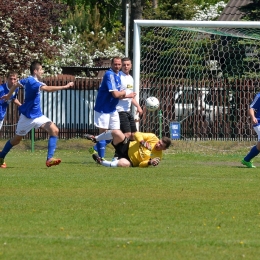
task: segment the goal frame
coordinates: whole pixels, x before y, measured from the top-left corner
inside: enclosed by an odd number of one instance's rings
[[[134,87],[134,91],[137,93],[136,98],[139,102],[140,81],[141,47],[141,31],[142,27],[152,27],[150,26],[159,27],[201,27],[210,28],[214,27],[227,28],[260,28],[260,22],[242,21],[202,21],[180,20],[134,20],[134,30],[133,53],[133,69]]]

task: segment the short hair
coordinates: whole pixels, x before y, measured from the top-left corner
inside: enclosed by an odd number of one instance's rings
[[[35,70],[39,68],[40,65],[41,67],[41,63],[38,61],[33,61],[30,66],[30,72],[32,76],[34,72],[34,70]]]
[[[14,71],[9,71],[7,74],[7,78],[9,78],[11,76],[16,76],[17,78],[18,74],[18,73]]]
[[[167,150],[171,144],[171,139],[165,136],[163,138],[162,136],[162,141],[165,145]]]
[[[121,62],[128,61],[132,62],[130,58],[129,57],[125,57],[121,59],[123,61]]]
[[[111,61],[111,64],[114,63],[114,60],[117,59],[121,60],[121,57],[117,56],[115,57],[113,57]]]

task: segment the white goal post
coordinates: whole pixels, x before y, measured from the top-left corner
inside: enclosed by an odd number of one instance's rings
[[[257,42],[256,46],[254,50],[258,54],[253,54],[255,59],[258,59],[254,65],[260,63],[260,22],[238,21],[189,21],[167,20],[134,20],[134,31],[133,54],[133,70],[134,86],[134,90],[137,94],[136,99],[140,101],[141,74],[149,75],[153,75],[156,73],[154,71],[150,73],[144,72],[141,70],[142,64],[142,31],[149,27],[151,28],[155,27],[162,28],[170,28],[175,29],[179,31],[184,30],[186,34],[189,32],[204,33],[208,34],[212,33],[212,35],[222,33],[220,37],[240,37],[244,39],[251,40],[250,44],[252,45],[252,40]],[[247,35],[247,31],[245,34],[239,32],[236,36],[236,30],[239,31],[238,29],[251,30],[256,30],[252,33]],[[226,82],[227,79],[231,85],[231,76],[226,73],[226,78],[222,77],[221,82]],[[247,81],[246,75],[250,75],[256,80],[257,76],[252,76],[253,75],[251,71],[247,71],[245,75],[243,75],[243,79]],[[175,121],[177,120],[171,117],[166,120],[162,120],[164,124],[168,124],[171,120]],[[211,32],[206,30],[216,30],[219,28],[224,29],[220,33],[215,31]],[[197,130],[193,130],[196,138],[200,134]],[[200,81],[197,85],[197,89],[202,89],[198,86],[205,84]],[[178,120],[181,124],[185,119],[186,121],[186,116]],[[165,135],[170,135],[169,130],[163,131]],[[150,129],[148,130],[158,133],[157,129]],[[225,132],[224,136],[227,138],[232,138]],[[232,81],[241,79],[233,76]],[[196,39],[201,39],[205,36],[196,36]],[[154,118],[150,121],[155,122],[159,121],[159,119],[154,119]],[[215,67],[214,60],[211,62],[211,66]],[[234,134],[236,138],[241,138],[242,134],[238,136]],[[163,80],[166,76],[161,76],[160,80]],[[252,132],[247,132],[248,136],[254,133]],[[157,58],[154,58],[154,65],[157,61]],[[216,77],[216,81],[220,82],[220,79]],[[233,130],[240,134],[240,130]],[[189,77],[190,80],[194,80],[190,75]],[[192,59],[192,55],[186,59]],[[212,130],[204,130],[205,133]],[[165,41],[166,38],[167,40],[167,36],[163,36]],[[202,101],[201,104],[196,106],[202,107]],[[228,105],[228,108],[222,108],[229,110],[230,108]],[[158,52],[164,52],[163,51],[158,49]],[[244,120],[241,124],[246,124]],[[176,79],[173,76],[172,81]],[[211,103],[217,102],[211,100]],[[253,72],[257,71],[258,74],[258,68]],[[167,76],[168,79],[172,76]],[[256,84],[255,81],[251,84]],[[259,87],[259,80],[257,85]],[[205,128],[209,129],[207,125]],[[224,66],[230,66],[229,64]],[[252,99],[252,96],[248,97]],[[168,107],[168,104],[164,105]],[[155,117],[158,115],[152,115]],[[157,82],[154,83],[156,86]],[[208,94],[207,90],[205,93]],[[237,119],[240,115],[235,118]],[[173,38],[175,36],[170,36]],[[203,81],[205,79],[202,77]],[[227,29],[227,32],[224,30]],[[246,43],[247,45],[250,43]],[[150,58],[146,58],[147,60]],[[192,41],[193,39],[189,40]],[[260,74],[260,67],[259,72]]]

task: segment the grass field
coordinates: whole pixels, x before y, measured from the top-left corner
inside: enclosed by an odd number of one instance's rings
[[[176,152],[175,148],[166,153],[159,167],[139,168],[106,168],[95,164],[86,149],[92,144],[87,140],[76,141],[60,141],[55,155],[62,158],[61,165],[50,168],[45,167],[46,142],[38,143],[34,153],[30,151],[28,142],[15,148],[6,158],[8,169],[0,169],[0,259],[63,259],[110,259],[115,260],[152,259],[260,259],[260,159],[256,159],[255,163],[259,168],[255,169],[244,168],[240,163],[242,157],[240,153],[229,154],[194,150],[190,152]],[[108,148],[108,158],[112,157],[112,149]]]

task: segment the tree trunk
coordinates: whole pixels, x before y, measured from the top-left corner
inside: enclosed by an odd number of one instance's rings
[[[158,1],[157,0],[153,0],[153,9],[157,8],[158,6]]]
[[[138,20],[142,19],[143,5],[144,7],[145,1],[146,0],[131,0],[130,19],[130,34],[129,38],[130,44],[129,52],[129,56],[133,59],[133,44],[134,30],[133,32],[134,24],[134,20],[138,19]]]

